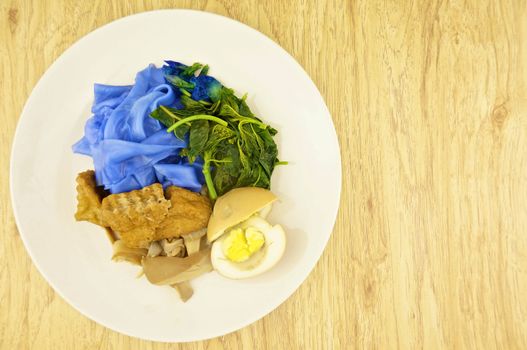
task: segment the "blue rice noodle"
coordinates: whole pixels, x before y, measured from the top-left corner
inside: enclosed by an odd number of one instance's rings
[[[101,186],[113,193],[120,193],[142,188],[156,182],[160,183],[165,187],[173,185],[199,192],[204,182],[200,160],[190,164],[186,158],[179,155],[180,150],[186,146],[186,141],[178,139],[173,133],[167,133],[165,126],[148,115],[159,106],[164,105],[176,107],[180,105],[179,92],[166,82],[163,69],[151,65],[136,74],[135,84],[130,86],[119,86],[94,84],[94,102],[92,108],[92,115],[86,123],[83,137],[72,147],[74,152],[92,157],[94,164],[97,185]]]

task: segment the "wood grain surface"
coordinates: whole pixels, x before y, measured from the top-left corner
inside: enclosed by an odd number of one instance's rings
[[[525,1],[492,0],[360,1],[114,1],[24,1],[0,0],[0,345],[2,349],[363,349],[527,349],[527,5]],[[186,344],[168,344],[147,342],[115,333],[82,316],[55,293],[36,270],[22,244],[12,214],[8,184],[10,150],[16,124],[24,104],[36,82],[60,54],[83,35],[104,24],[129,14],[160,8],[193,8],[225,15],[252,26],[276,41],[294,56],[317,84],[331,111],[340,142],[343,166],[343,186],[340,210],[333,235],[318,265],[297,292],[269,316],[237,332],[205,342]]]

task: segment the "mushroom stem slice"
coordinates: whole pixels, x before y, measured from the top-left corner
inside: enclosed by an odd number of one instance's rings
[[[206,227],[203,229],[199,230],[182,236],[187,252],[189,256],[199,252],[200,248],[200,246],[201,238],[206,235],[207,231]]]
[[[185,252],[184,251],[185,247],[183,239],[179,238],[180,239],[164,239],[160,241],[159,242],[161,246],[164,253],[164,255],[173,257],[174,256],[178,256]]]
[[[191,280],[205,273],[212,271],[212,266],[210,258],[210,248],[184,258],[164,256],[150,257],[146,256],[142,258],[142,263],[145,274],[150,283],[157,285],[171,285]]]
[[[154,242],[151,242],[149,247],[148,250],[148,256],[153,257],[160,255],[163,250],[163,249],[160,244],[156,241],[152,241]]]
[[[112,260],[117,262],[126,261],[131,263],[135,265],[141,265],[141,261],[143,257],[147,255],[148,251],[147,249],[139,248],[130,248],[124,244],[123,240],[117,240],[112,244],[113,251]]]
[[[185,302],[191,298],[193,294],[193,290],[191,286],[189,281],[179,283],[171,285],[178,293],[182,301]]]

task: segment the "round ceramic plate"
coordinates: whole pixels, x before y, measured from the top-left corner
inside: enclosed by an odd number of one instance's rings
[[[25,106],[16,131],[11,160],[11,192],[15,215],[21,236],[30,255],[40,272],[60,295],[83,314],[106,327],[128,335],[151,340],[175,342],[194,341],[220,336],[241,328],[265,316],[289,297],[307,277],[319,258],[331,234],[338,208],[341,184],[341,167],[338,143],[330,115],[318,90],[300,65],[282,48],[259,32],[231,19],[208,13],[184,10],[165,10],[144,13],[120,19],[90,33],[67,50],[48,70],[37,84]],[[263,275],[242,281],[228,280],[213,271],[191,282],[196,294],[186,303],[181,302],[173,289],[151,285],[143,278],[136,278],[138,267],[110,261],[111,247],[102,229],[92,224],[75,221],[73,215],[76,209],[75,177],[78,172],[93,168],[91,158],[71,153],[71,145],[82,136],[84,124],[90,116],[94,82],[121,85],[132,83],[136,73],[151,63],[160,66],[166,58],[189,64],[196,61],[210,64],[210,74],[239,93],[249,92],[248,104],[254,112],[279,131],[277,138],[280,159],[289,161],[289,165],[278,167],[273,175],[271,188],[281,200],[273,208],[269,222],[283,224],[287,234],[287,250],[278,265]]]

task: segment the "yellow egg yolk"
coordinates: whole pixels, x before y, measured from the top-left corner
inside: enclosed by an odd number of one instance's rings
[[[242,262],[248,260],[253,254],[261,249],[265,242],[265,237],[260,231],[253,227],[248,227],[245,231],[240,228],[234,229],[229,232],[222,244],[222,249],[224,254],[230,261],[237,262]]]

